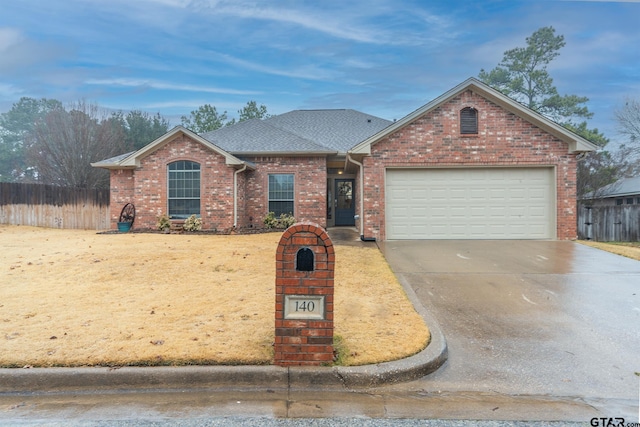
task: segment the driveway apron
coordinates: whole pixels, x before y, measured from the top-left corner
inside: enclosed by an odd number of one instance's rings
[[[512,395],[546,395],[574,397],[593,405],[610,409],[612,416],[636,417],[638,413],[638,398],[640,363],[640,262],[568,241],[389,241],[381,244],[381,249],[399,279],[412,287],[425,307],[438,321],[447,340],[449,351],[448,362],[436,372],[416,382],[399,386],[414,390],[458,392],[465,391],[502,393]]]

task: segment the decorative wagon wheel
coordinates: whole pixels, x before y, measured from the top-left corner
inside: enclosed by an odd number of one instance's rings
[[[135,208],[133,204],[132,203],[129,203],[125,204],[120,214],[119,221],[121,223],[130,223],[132,226],[135,219]]]

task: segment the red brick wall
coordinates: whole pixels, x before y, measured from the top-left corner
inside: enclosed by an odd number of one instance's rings
[[[112,220],[116,221],[120,210],[126,201],[131,201],[136,206],[136,217],[134,227],[155,229],[158,215],[168,213],[167,196],[167,164],[180,160],[187,160],[199,163],[201,168],[201,216],[203,223],[203,229],[230,229],[233,225],[233,176],[235,169],[231,166],[226,165],[224,157],[183,135],[180,135],[140,161],[140,167],[131,172],[127,171],[111,171],[111,204]],[[243,187],[239,186],[239,196]]]
[[[333,310],[335,255],[333,244],[324,229],[315,224],[305,223],[298,223],[287,229],[282,235],[276,251],[276,278],[274,363],[281,366],[330,364],[333,360]],[[286,295],[313,296],[324,296],[324,319],[285,319],[285,304]],[[297,271],[296,266],[296,254],[302,248],[309,248],[314,254],[314,271]]]
[[[245,215],[241,226],[259,228],[263,227],[262,221],[268,213],[268,175],[276,173],[294,173],[294,216],[298,222],[306,221],[316,223],[326,228],[326,181],[327,177],[325,157],[254,157],[246,159],[257,165],[257,169],[246,175],[245,198]]]
[[[179,160],[197,161],[201,166],[201,214],[204,229],[228,230],[233,226],[234,168],[226,165],[224,157],[185,136],[180,135],[140,161],[140,168],[133,170],[111,170],[111,206],[112,228],[116,228],[116,223],[121,209],[127,201],[134,203],[136,210],[135,228],[146,228],[155,229],[158,216],[167,212],[167,164]],[[294,215],[298,221],[309,221],[326,227],[326,157],[256,157],[246,159],[258,165],[256,171],[248,170],[237,174],[238,182],[238,227],[263,228],[263,218],[268,214],[268,175],[274,173],[294,173]]]
[[[576,155],[568,153],[568,145],[524,120],[468,90],[402,128],[379,142],[372,147],[372,156],[364,158],[365,181],[364,185],[365,235],[385,240],[385,201],[384,186],[385,167],[397,167],[490,166],[521,166],[534,165],[555,166],[557,177],[557,239],[576,239]],[[478,134],[461,136],[459,130],[459,111],[468,106],[478,109]]]
[[[110,225],[112,229],[116,229],[120,213],[125,204],[130,203],[136,204],[133,198],[134,179],[133,170],[129,169],[124,170],[111,170],[110,175]],[[133,227],[138,227],[137,217]]]

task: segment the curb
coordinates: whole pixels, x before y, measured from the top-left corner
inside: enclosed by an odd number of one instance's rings
[[[271,390],[277,389],[340,388],[366,388],[418,379],[435,371],[446,362],[448,353],[446,340],[437,322],[424,307],[411,287],[401,274],[396,274],[415,310],[423,317],[431,332],[431,341],[425,349],[414,355],[404,359],[376,364],[350,367],[287,367],[250,365],[246,366],[186,366],[182,367],[60,368],[0,369],[0,394],[18,394],[46,392],[82,392],[118,390],[206,388],[225,386],[233,388],[259,387]]]

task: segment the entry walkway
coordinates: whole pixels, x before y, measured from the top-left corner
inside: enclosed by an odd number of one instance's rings
[[[375,242],[365,242],[361,240],[359,234],[358,230],[354,227],[330,227],[327,229],[327,233],[331,239],[334,244],[346,245],[351,246],[361,246],[370,245],[375,246]]]

